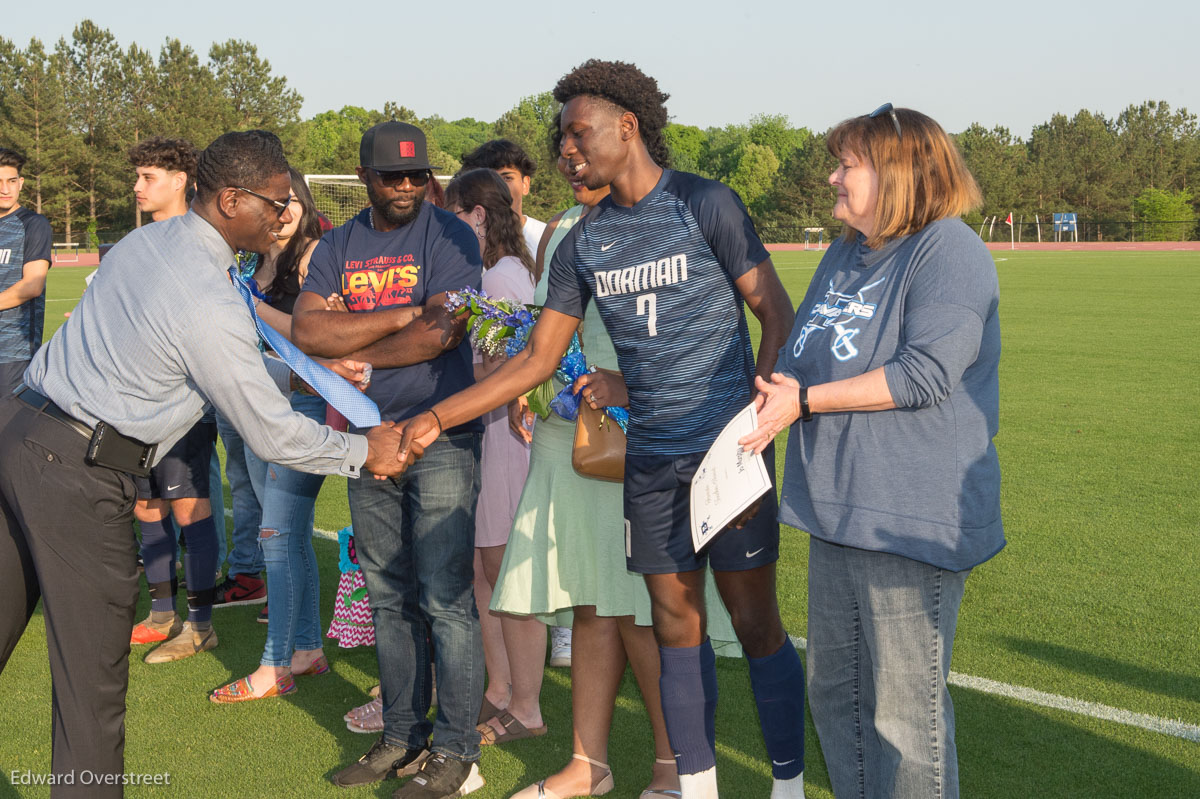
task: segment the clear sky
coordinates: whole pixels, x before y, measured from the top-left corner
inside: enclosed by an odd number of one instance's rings
[[[425,115],[493,121],[522,97],[548,90],[565,71],[590,57],[634,61],[672,95],[667,107],[676,122],[704,127],[746,122],[757,113],[785,114],[795,124],[822,131],[846,117],[865,113],[886,101],[927,112],[954,133],[974,122],[1005,126],[1022,138],[1057,111],[1072,114],[1084,107],[1114,117],[1128,105],[1156,98],[1200,113],[1200,50],[1195,44],[1200,28],[1200,2],[1189,0],[1150,2],[853,2],[814,4],[796,0],[702,0],[692,3],[451,2],[299,0],[273,3],[215,0],[206,3],[148,2],[125,4],[56,0],[49,2],[6,2],[0,34],[23,47],[35,35],[49,47],[85,17],[110,30],[124,47],[134,42],[156,54],[167,37],[179,38],[205,59],[210,44],[233,38],[249,40],[304,98],[303,117],[350,104],[379,109],[390,99]]]

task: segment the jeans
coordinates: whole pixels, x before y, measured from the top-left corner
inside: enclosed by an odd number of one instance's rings
[[[258,537],[262,512],[261,503],[264,492],[263,480],[265,475],[265,466],[244,443],[242,437],[228,420],[217,414],[218,429],[226,450],[226,471],[231,491],[233,518],[232,548],[228,553],[228,575],[243,574],[256,575],[264,570],[263,554],[259,546]]]
[[[390,744],[412,748],[425,747],[432,733],[431,750],[465,762],[479,758],[479,735],[475,727],[483,695],[484,667],[480,627],[473,591],[475,507],[480,484],[480,434],[471,433],[439,438],[401,477],[381,481],[366,473],[349,483],[349,501],[358,557],[371,602],[384,710],[384,739]],[[426,719],[431,697],[431,642],[433,663],[436,667],[439,703],[433,724]]]
[[[840,546],[810,537],[808,599],[808,701],[836,797],[911,797],[915,799],[956,799],[959,794],[953,706],[946,684],[958,614],[968,571],[951,572],[901,556]]]
[[[259,538],[267,572],[267,598],[270,609],[266,644],[260,664],[284,668],[290,666],[294,650],[313,650],[322,648],[322,633],[319,612],[319,574],[312,543],[315,502],[325,476],[296,471],[269,463],[265,467],[261,530]],[[296,392],[291,395],[292,409],[322,423],[325,417],[325,401],[319,396],[308,396]]]

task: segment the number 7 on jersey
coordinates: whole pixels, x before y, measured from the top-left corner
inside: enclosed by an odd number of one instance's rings
[[[657,335],[656,293],[648,293],[637,296],[637,315],[641,316],[645,315],[648,316],[648,332],[649,336],[653,337]]]

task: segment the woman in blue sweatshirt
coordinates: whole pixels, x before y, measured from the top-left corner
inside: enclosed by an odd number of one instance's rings
[[[826,142],[839,164],[828,180],[838,191],[833,216],[846,224],[845,235],[829,247],[808,289],[770,384],[759,378],[759,429],[741,443],[760,451],[790,424],[779,520],[809,532],[808,698],[836,796],[958,797],[953,707],[946,683],[959,608],[968,572],[1004,547],[999,501],[1000,471],[992,440],[997,431],[1000,340],[996,267],[984,244],[958,217],[980,204],[979,190],[954,145],[936,122],[920,113],[887,105],[871,114],[847,120],[830,132]]]

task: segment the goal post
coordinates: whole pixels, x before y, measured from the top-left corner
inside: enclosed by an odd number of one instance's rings
[[[305,181],[312,195],[317,210],[322,214],[336,227],[342,225],[369,204],[365,187],[355,174],[348,175],[305,175]]]

